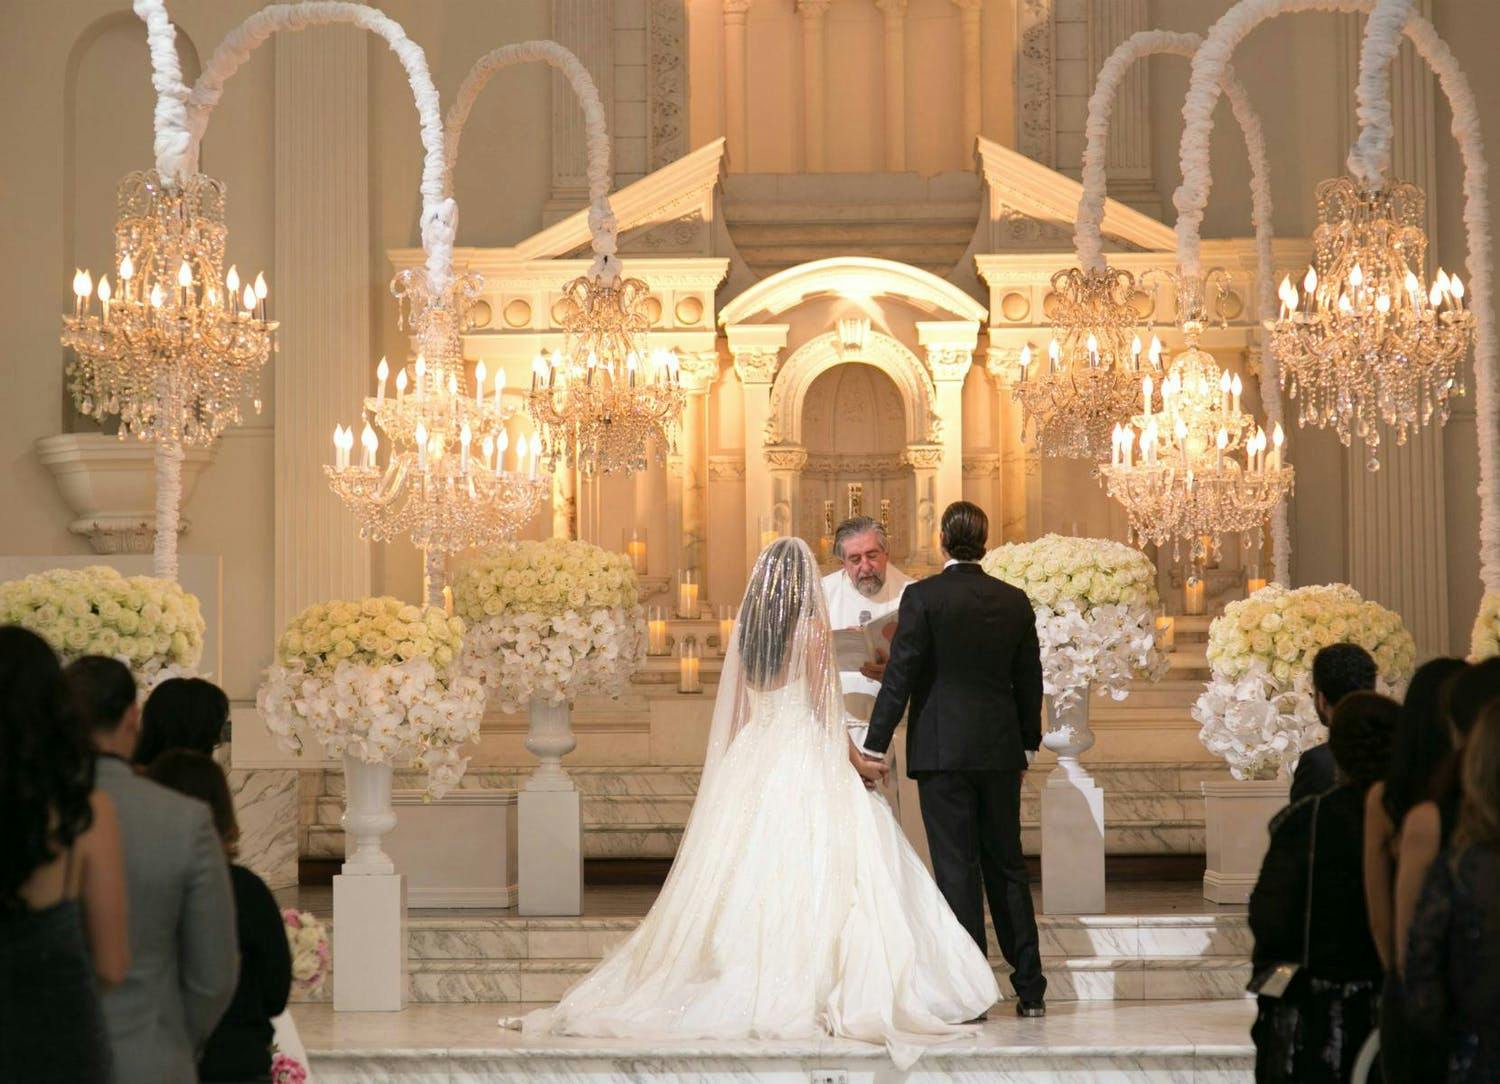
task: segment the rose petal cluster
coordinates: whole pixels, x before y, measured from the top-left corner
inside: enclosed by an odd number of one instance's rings
[[[503,711],[517,713],[533,698],[555,704],[588,695],[616,696],[637,667],[644,651],[644,615],[638,600],[638,581],[627,558],[582,541],[554,539],[543,542],[516,542],[493,548],[461,568],[454,581],[455,609],[469,621],[462,654],[462,667],[475,675]]]
[[[315,993],[320,990],[330,972],[331,953],[326,927],[311,913],[291,908],[283,909],[282,915],[292,961],[292,972],[294,984],[305,993]]]
[[[1271,583],[1246,599],[1230,603],[1210,625],[1207,653],[1212,677],[1193,707],[1193,717],[1201,726],[1200,739],[1208,750],[1226,759],[1235,779],[1273,778],[1327,736],[1313,704],[1311,673],[1313,659],[1321,648],[1346,641],[1367,649],[1376,662],[1381,690],[1395,692],[1405,687],[1414,667],[1416,645],[1397,613],[1364,598],[1348,584],[1318,585],[1289,589]]]
[[[21,625],[43,637],[66,662],[88,654],[116,657],[131,669],[143,691],[169,675],[194,673],[202,656],[205,626],[198,599],[172,580],[146,576],[126,577],[110,566],[92,566],[81,569],[54,569],[0,584],[0,623]]]
[[[1034,608],[1043,664],[1043,687],[1058,712],[1071,707],[1091,687],[1117,701],[1127,698],[1132,679],[1160,680],[1170,664],[1160,647],[1154,620],[1159,606],[1155,567],[1141,551],[1114,540],[1048,535],[1033,541],[1005,544],[987,553],[980,564],[989,573],[1024,590]]]
[[[365,762],[410,765],[427,771],[427,795],[439,798],[458,782],[469,764],[459,748],[477,737],[485,705],[485,691],[477,676],[466,669],[460,658],[465,623],[435,607],[419,607],[386,597],[315,604],[294,618],[278,643],[277,658],[257,694],[257,705],[269,729],[286,749],[301,750],[298,728],[304,726],[330,757],[349,755]]]

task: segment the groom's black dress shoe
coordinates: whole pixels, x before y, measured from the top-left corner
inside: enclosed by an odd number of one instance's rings
[[[981,1024],[987,1021],[988,1017],[987,1012],[983,1012],[974,1018],[964,1022],[967,1024]]]
[[[1034,1018],[1046,1017],[1046,1006],[1044,1001],[1031,1001],[1019,1000],[1016,1004],[1016,1012],[1019,1017]]]

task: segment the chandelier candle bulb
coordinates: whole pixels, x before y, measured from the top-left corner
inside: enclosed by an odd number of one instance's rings
[[[460,470],[462,474],[467,475],[469,471],[469,456],[472,439],[472,432],[469,422],[465,421],[462,425],[460,432],[460,445],[461,453]]]
[[[1241,412],[1241,397],[1243,390],[1243,383],[1239,374],[1234,374],[1231,383],[1232,405],[1232,414],[1238,416]]]
[[[475,387],[474,398],[477,404],[482,405],[485,395],[485,386],[487,374],[487,367],[482,359],[475,364]]]
[[[1149,418],[1152,413],[1152,405],[1153,379],[1149,376],[1145,376],[1142,381],[1143,403],[1143,415]]]
[[[497,365],[493,378],[493,407],[497,411],[502,409],[503,393],[506,381],[504,369]]]
[[[1029,344],[1024,344],[1019,355],[1019,383],[1025,383],[1030,365],[1032,360],[1032,352]]]
[[[376,372],[377,378],[377,401],[383,402],[386,395],[386,386],[389,375],[389,366],[386,357],[382,356],[378,364]]]
[[[371,426],[367,421],[363,428],[361,439],[363,451],[363,467],[372,469],[376,467],[376,459],[378,447],[378,437]]]
[[[1272,450],[1268,459],[1268,471],[1278,471],[1281,467],[1281,450],[1285,437],[1281,426],[1278,422],[1274,428],[1272,438]]]
[[[404,398],[408,384],[407,370],[403,367],[398,373],[395,382],[398,404],[402,402]]]

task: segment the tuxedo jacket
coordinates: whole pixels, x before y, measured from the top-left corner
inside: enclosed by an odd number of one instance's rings
[[[1041,740],[1042,670],[1034,612],[1025,592],[986,573],[977,563],[955,563],[937,575],[911,584],[902,596],[896,633],[865,743],[870,752],[884,752],[908,703],[907,772],[914,777],[937,771],[964,770],[1020,771],[1027,767],[1026,751],[1037,749]]]

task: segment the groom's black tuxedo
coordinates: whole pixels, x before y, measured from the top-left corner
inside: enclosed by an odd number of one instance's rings
[[[864,747],[883,754],[908,703],[907,773],[917,780],[936,882],[958,918],[982,949],[986,948],[983,897],[986,893],[1002,953],[1013,969],[1012,982],[1022,1001],[1041,1001],[1045,992],[1034,913],[1020,835],[1020,790],[1028,752],[1038,749],[1041,735],[1042,671],[1034,613],[1024,591],[988,575],[976,563],[955,563],[936,576],[911,584],[902,595],[896,632]]]

